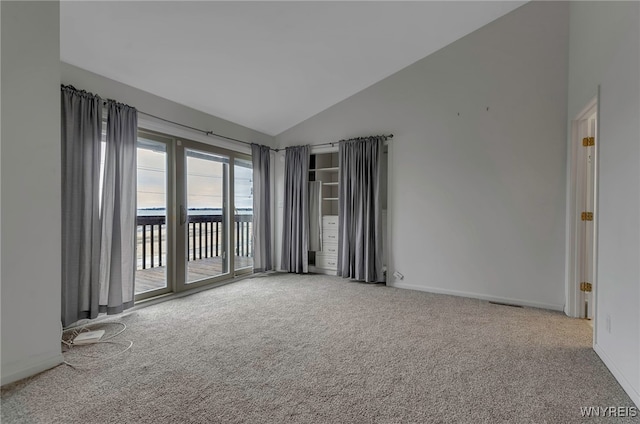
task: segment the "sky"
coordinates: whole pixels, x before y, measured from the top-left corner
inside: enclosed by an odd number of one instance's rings
[[[216,160],[220,156],[210,155],[192,155],[188,153],[186,161],[187,183],[187,205],[189,209],[196,208],[222,208],[223,170],[223,163]],[[166,198],[166,152],[142,148],[138,148],[138,168],[137,173],[138,209],[153,208],[161,208],[165,206]],[[236,165],[234,169],[235,177],[235,208],[252,208],[252,170],[245,166]],[[242,161],[246,164],[250,161]]]

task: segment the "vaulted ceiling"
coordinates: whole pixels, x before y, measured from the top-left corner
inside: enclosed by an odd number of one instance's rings
[[[271,135],[276,135],[447,45],[522,5],[522,1],[482,1],[368,2],[286,1],[282,2],[208,1],[63,1],[60,8],[61,30],[61,61],[68,63],[176,102]]]

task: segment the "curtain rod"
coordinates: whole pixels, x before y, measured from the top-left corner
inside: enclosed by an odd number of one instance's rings
[[[163,118],[138,110],[138,112],[151,117],[167,122],[187,128],[200,132],[208,136],[214,136],[230,140],[248,145],[255,144],[250,142],[245,141],[215,133],[212,131],[207,131],[203,130],[179,123]],[[367,139],[372,137],[357,137],[353,138],[347,139],[342,139],[337,142],[330,142],[312,145],[312,147],[329,145],[334,146],[336,143]],[[391,139],[395,136],[392,134],[387,135],[383,135],[371,136],[374,137],[382,137],[386,140]],[[282,149],[268,147],[272,151],[278,152]]]
[[[166,122],[186,128],[202,133],[208,136],[214,136],[233,141],[248,145],[257,144],[215,133],[212,131],[208,131],[193,127],[173,121],[148,113],[140,110],[136,108],[137,112],[154,118]],[[334,146],[336,143],[343,142],[367,139],[372,137],[356,137],[357,138],[342,139],[337,142],[330,142],[312,145],[312,147],[329,145]],[[61,84],[62,87],[67,87],[79,92],[84,92],[100,98],[100,96],[81,90],[76,89],[74,86]],[[391,139],[394,137],[392,133],[388,135],[378,135],[373,137],[384,137],[385,139]],[[269,147],[270,150],[277,152],[283,149],[273,148]],[[108,99],[103,101],[103,105],[106,105],[109,100],[114,101],[116,100]]]
[[[391,139],[395,136],[393,134],[389,134],[387,135],[381,135],[362,137],[358,137],[346,139],[342,139],[336,142],[328,142],[319,144],[315,144],[311,145],[311,147],[322,146],[326,146],[328,145],[335,146],[336,143],[353,141],[360,140],[364,140],[372,138],[380,137],[386,139],[384,140]]]
[[[169,123],[187,128],[196,131],[200,132],[208,136],[214,136],[233,141],[248,145],[257,144],[241,140],[212,132],[214,131],[209,131],[203,130],[183,124],[159,117],[155,115],[151,114],[138,110],[138,112],[143,114]],[[277,152],[280,150],[269,147],[269,149]]]

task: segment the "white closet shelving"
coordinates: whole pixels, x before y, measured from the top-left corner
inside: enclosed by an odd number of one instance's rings
[[[321,195],[320,214],[322,216],[321,233],[321,250],[310,252],[309,256],[310,264],[310,270],[319,273],[336,275],[337,265],[338,235],[338,212],[339,194],[338,189],[339,161],[337,152],[329,152],[327,153],[321,153],[311,154],[310,160],[309,181],[322,181]]]

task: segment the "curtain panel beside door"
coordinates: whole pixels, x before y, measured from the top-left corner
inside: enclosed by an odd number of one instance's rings
[[[271,184],[270,177],[270,148],[266,146],[251,144],[252,155],[253,197],[253,232],[254,272],[262,272],[272,270],[271,233],[271,197],[270,188]]]
[[[99,310],[99,281],[101,233],[99,214],[100,159],[102,123],[102,98],[89,93],[63,86],[61,94],[62,200],[62,322],[65,327],[81,319],[97,317]]]
[[[100,311],[109,314],[117,314],[134,305],[135,290],[136,209],[136,188],[137,172],[136,163],[137,141],[137,109],[109,100],[107,107],[108,115],[107,119],[105,161],[102,200],[101,225],[102,223],[100,274]]]
[[[133,295],[135,263],[137,111],[133,108],[109,100],[108,107],[105,162],[103,177],[102,199],[100,203],[100,173],[103,100],[98,96],[78,90],[71,86],[61,86],[62,204],[62,325],[67,326],[81,319],[96,318],[99,312],[118,313],[133,305]]]
[[[308,273],[309,224],[308,197],[309,167],[309,146],[286,147],[285,160],[284,200],[281,268],[289,272],[302,273]]]
[[[383,266],[380,188],[381,184],[383,137],[371,137],[349,141],[341,141],[339,145],[339,207],[338,226],[339,236],[337,270],[339,276],[369,282],[384,282]]]

